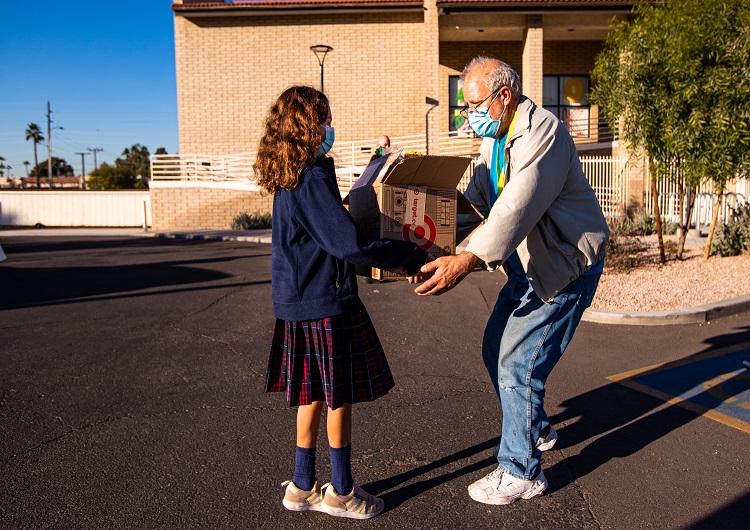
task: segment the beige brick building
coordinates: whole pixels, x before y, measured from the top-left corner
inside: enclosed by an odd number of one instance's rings
[[[430,154],[437,154],[450,144],[449,130],[460,136],[464,127],[456,113],[461,103],[457,75],[472,57],[482,54],[496,57],[509,63],[521,74],[524,94],[558,114],[570,127],[582,152],[611,155],[611,138],[603,135],[596,108],[588,105],[589,75],[613,17],[628,17],[634,2],[621,0],[424,0],[282,0],[212,1],[176,0],[172,6],[174,12],[180,155],[224,156],[256,151],[266,112],[280,92],[294,84],[319,85],[323,74],[325,92],[330,98],[338,146],[375,138],[383,132],[392,137],[422,137]],[[193,187],[175,182],[164,185],[154,182],[153,220],[155,229],[225,228],[237,212],[270,207],[270,197],[259,198],[251,186],[239,185],[233,190],[209,186]],[[310,46],[321,44],[332,47],[321,66]]]

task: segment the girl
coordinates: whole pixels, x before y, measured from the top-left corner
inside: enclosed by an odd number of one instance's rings
[[[330,107],[325,94],[309,87],[292,87],[283,92],[270,111],[254,167],[260,187],[274,194],[272,233],[272,296],[276,320],[265,383],[266,392],[284,391],[289,406],[297,406],[297,446],[293,479],[287,482],[283,505],[293,511],[322,511],[335,516],[363,519],[375,516],[384,508],[382,500],[367,493],[354,483],[351,471],[352,404],[376,399],[386,394],[395,384],[376,332],[358,295],[354,264],[387,268],[404,266],[410,275],[415,274],[427,258],[427,253],[412,243],[392,240],[367,240],[357,235],[354,221],[343,206],[335,175],[333,160],[325,156],[335,140]],[[315,473],[316,444],[321,413],[326,405],[332,476],[331,483],[319,487]]]

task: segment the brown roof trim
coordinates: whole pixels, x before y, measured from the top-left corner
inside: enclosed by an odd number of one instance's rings
[[[648,3],[665,3],[667,0],[437,0],[437,7],[447,12],[454,11],[463,11],[484,9],[503,10],[521,10],[566,9],[609,10],[614,9],[630,11],[635,5],[644,1]]]
[[[219,1],[184,0],[184,3],[173,3],[171,7],[176,12],[246,12],[256,10],[320,9],[346,8],[351,9],[388,9],[423,8],[423,1],[411,0],[246,0],[225,2]]]

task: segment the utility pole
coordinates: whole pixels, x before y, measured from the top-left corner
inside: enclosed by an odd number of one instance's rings
[[[53,186],[52,172],[51,149],[51,114],[50,103],[48,99],[47,106],[47,115],[46,113],[47,121],[47,129],[48,133],[47,136],[48,158],[48,176],[49,186],[51,190]]]
[[[82,164],[82,174],[81,189],[86,190],[86,178],[85,165],[85,161],[84,157],[88,155],[88,153],[84,152],[78,152],[74,154],[76,154],[81,156]]]
[[[96,171],[98,168],[97,161],[97,157],[96,153],[104,150],[101,148],[87,148],[87,151],[92,152],[94,157],[94,161],[95,169]]]
[[[51,190],[53,186],[52,164],[51,149],[51,131],[54,129],[58,129],[62,130],[64,127],[56,127],[52,128],[51,125],[52,122],[51,117],[52,112],[50,108],[50,103],[48,99],[47,106],[47,129],[48,133],[47,137],[48,157],[48,176],[49,186]]]

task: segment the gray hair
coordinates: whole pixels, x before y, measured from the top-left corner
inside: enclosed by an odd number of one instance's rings
[[[471,72],[479,68],[485,69],[489,66],[491,69],[485,78],[486,87],[492,92],[506,86],[511,90],[513,99],[517,99],[521,97],[522,93],[520,79],[519,75],[511,66],[504,62],[494,58],[483,56],[478,56],[471,60],[464,69],[459,78],[462,84]]]

